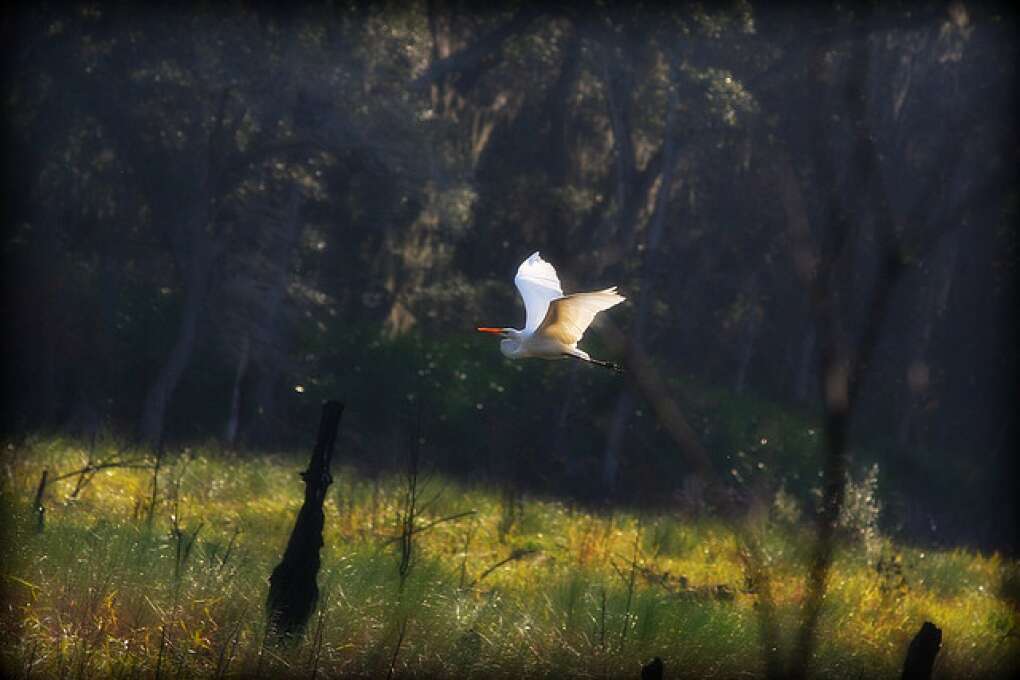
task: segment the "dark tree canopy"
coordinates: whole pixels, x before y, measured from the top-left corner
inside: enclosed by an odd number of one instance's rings
[[[918,538],[1016,546],[1012,492],[1016,366],[1016,14],[997,5],[967,2],[854,4],[686,3],[509,3],[485,10],[463,3],[430,0],[416,3],[313,3],[281,12],[248,3],[151,8],[111,3],[41,3],[21,6],[4,21],[4,262],[6,431],[114,432],[156,445],[215,437],[243,450],[305,446],[320,399],[350,398],[345,420],[355,462],[382,464],[405,411],[421,400],[438,464],[455,473],[513,478],[537,491],[627,502],[672,503],[691,494],[686,480],[703,460],[740,493],[759,481],[808,498],[820,483],[815,438],[829,370],[844,365],[856,406],[846,424],[848,473],[879,463],[888,523]],[[519,262],[536,249],[557,266],[568,291],[617,284],[629,299],[585,340],[611,359],[634,355],[646,368],[628,381],[565,363],[509,363],[472,330],[477,325],[519,325],[523,312],[510,281]]]

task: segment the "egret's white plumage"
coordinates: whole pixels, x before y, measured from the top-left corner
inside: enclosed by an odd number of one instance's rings
[[[618,370],[614,364],[593,359],[576,346],[598,313],[624,301],[624,297],[617,294],[615,286],[600,291],[577,293],[565,295],[554,267],[535,252],[520,265],[514,280],[524,302],[526,315],[524,329],[481,327],[478,331],[502,335],[503,339],[500,344],[501,353],[511,359],[530,358],[557,359],[573,357]]]

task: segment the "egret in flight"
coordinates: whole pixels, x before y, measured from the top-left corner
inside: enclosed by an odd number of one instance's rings
[[[521,264],[515,277],[515,283],[524,301],[526,316],[525,328],[521,330],[503,327],[478,327],[477,331],[501,336],[500,349],[503,355],[511,359],[538,358],[553,360],[572,357],[619,372],[620,368],[616,364],[591,358],[588,353],[578,348],[577,344],[597,314],[624,301],[624,297],[616,293],[616,286],[602,290],[565,295],[554,267],[542,258],[536,251]]]

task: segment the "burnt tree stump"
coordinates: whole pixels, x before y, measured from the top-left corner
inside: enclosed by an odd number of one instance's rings
[[[904,665],[902,676],[903,680],[930,680],[935,660],[941,646],[942,630],[926,620],[910,644]]]
[[[281,562],[275,567],[270,577],[270,588],[265,607],[271,632],[281,638],[294,637],[302,633],[316,605],[319,594],[316,577],[320,567],[320,550],[324,543],[323,538],[324,517],[323,505],[328,487],[333,482],[330,470],[339,423],[344,407],[339,401],[328,401],[323,406],[317,439],[308,469],[300,474],[305,484],[305,496]]]
[[[663,680],[664,674],[664,664],[660,657],[655,657],[647,664],[642,667],[641,674],[641,680]]]

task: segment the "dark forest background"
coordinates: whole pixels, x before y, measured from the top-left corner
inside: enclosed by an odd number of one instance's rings
[[[1016,14],[1004,6],[969,2],[827,3],[511,3],[496,7],[430,0],[416,3],[309,3],[285,12],[257,4],[33,3],[4,13],[3,270],[5,430],[13,438],[44,431],[173,447],[210,441],[243,452],[307,447],[323,398],[347,401],[342,458],[371,470],[397,462],[419,410],[429,463],[446,472],[583,501],[711,508],[690,471],[701,450],[732,490],[781,489],[809,503],[818,496],[827,367],[862,363],[849,440],[850,475],[857,479],[877,463],[884,524],[913,540],[1015,549],[1016,254]],[[655,370],[623,377],[572,362],[508,362],[475,325],[523,325],[523,310],[511,281],[518,264],[536,249],[557,267],[568,291],[617,285],[629,301],[598,320],[584,343],[596,358],[639,357]]]

